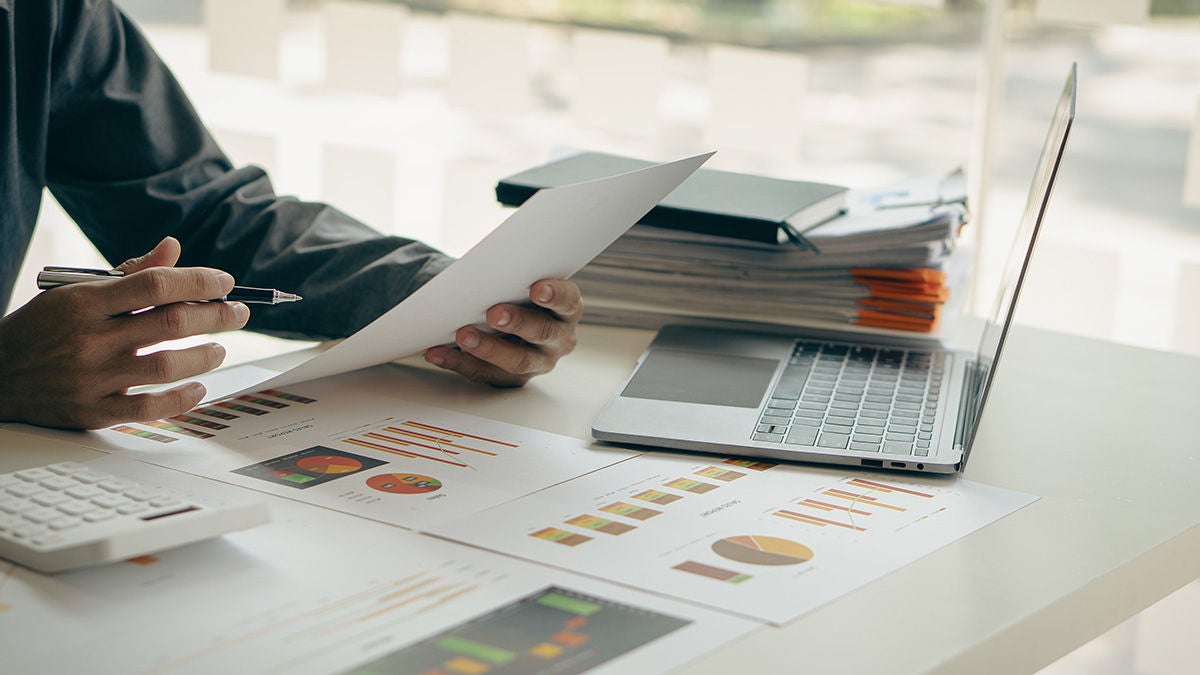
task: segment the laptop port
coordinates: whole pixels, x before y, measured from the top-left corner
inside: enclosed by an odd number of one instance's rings
[[[902,462],[890,462],[890,466],[897,468],[904,468],[906,467],[906,463]]]
[[[860,461],[862,466],[866,467],[883,468],[883,460],[867,459],[861,459]]]

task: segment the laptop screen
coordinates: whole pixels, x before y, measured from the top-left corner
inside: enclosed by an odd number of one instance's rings
[[[977,354],[978,362],[983,381],[977,392],[964,449],[969,452],[993,375],[1015,308],[1044,216],[1075,114],[1076,92],[1076,66],[1072,64],[1047,134],[1028,195],[1026,203],[1001,280],[1001,285],[993,313],[986,320]]]

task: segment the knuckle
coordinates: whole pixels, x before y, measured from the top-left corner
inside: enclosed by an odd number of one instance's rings
[[[153,268],[142,272],[144,289],[148,299],[152,305],[162,304],[169,298],[174,285],[172,276],[167,268]]]
[[[540,367],[540,359],[528,350],[524,350],[518,358],[514,367],[511,372],[518,375],[525,375],[535,373]]]
[[[177,360],[176,355],[172,352],[163,351],[154,353],[143,357],[144,363],[145,375],[157,382],[168,382],[174,380],[177,369]]]
[[[164,332],[171,336],[182,337],[190,335],[191,321],[189,309],[185,304],[171,304],[159,309],[161,325]]]

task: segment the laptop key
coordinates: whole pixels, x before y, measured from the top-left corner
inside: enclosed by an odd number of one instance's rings
[[[888,433],[885,437],[887,441],[898,441],[910,445],[914,441],[914,437],[909,434],[902,434]]]
[[[752,440],[764,442],[781,443],[784,438],[784,434],[760,433],[755,433]]]
[[[787,425],[791,420],[790,416],[764,415],[760,419],[761,424]]]
[[[872,452],[879,452],[880,448],[878,444],[870,444],[852,441],[849,445],[850,449],[855,451]]]
[[[833,408],[828,413],[830,417],[836,417],[854,419],[857,415],[857,410],[848,410]]]
[[[845,434],[829,433],[821,433],[816,446],[835,449],[844,449],[848,447],[849,435]]]
[[[795,425],[817,428],[821,426],[822,419],[815,419],[804,417],[797,417],[792,420],[792,424]]]
[[[917,456],[925,457],[929,455],[929,448],[917,448],[913,453]]]
[[[795,417],[798,418],[822,419],[826,416],[824,410],[797,409],[795,413]]]
[[[867,443],[877,446],[882,442],[882,437],[878,435],[859,433],[855,432],[851,438],[852,442]]]
[[[794,427],[785,435],[784,444],[804,446],[813,446],[818,434],[818,429],[807,427]]]
[[[913,446],[909,443],[907,443],[892,441],[885,441],[883,445],[883,452],[889,454],[910,454]]]

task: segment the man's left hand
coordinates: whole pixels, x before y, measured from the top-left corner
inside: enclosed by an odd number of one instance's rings
[[[495,305],[486,312],[486,322],[498,333],[487,333],[473,326],[462,327],[456,333],[456,347],[442,346],[431,348],[425,352],[425,360],[442,368],[456,372],[473,381],[500,387],[516,387],[524,385],[530,378],[551,371],[560,358],[570,353],[576,346],[576,328],[583,311],[580,289],[572,282],[567,280],[540,280],[531,286],[529,296],[535,307],[506,304]]]

